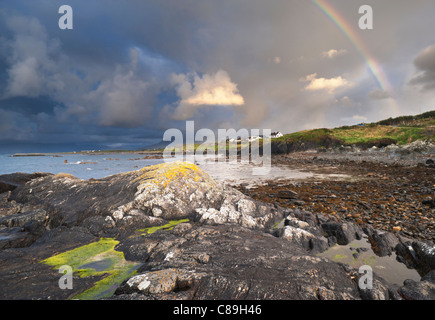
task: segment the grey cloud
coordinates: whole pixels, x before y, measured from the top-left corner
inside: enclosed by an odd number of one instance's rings
[[[419,69],[423,71],[435,71],[435,45],[432,45],[423,50],[416,58],[414,61],[415,66]]]
[[[18,96],[33,97],[37,97],[44,94],[50,94],[55,90],[61,89],[63,84],[61,78],[57,73],[55,60],[59,58],[57,55],[59,43],[56,40],[48,38],[47,33],[45,29],[35,17],[30,19],[20,16],[11,16],[6,18],[5,22],[8,28],[15,33],[12,39],[7,40],[5,44],[9,66],[7,71],[8,75],[8,81],[5,89],[3,93],[3,97],[14,97]]]
[[[25,141],[32,140],[35,136],[35,132],[36,126],[32,119],[20,113],[12,111],[0,109],[0,141],[6,141],[10,140]]]
[[[421,86],[423,91],[427,91],[435,89],[435,45],[432,45],[423,50],[415,59],[414,62],[415,67],[421,72],[411,79],[410,84],[417,85]]]
[[[154,92],[151,84],[144,81],[136,77],[131,70],[127,73],[115,74],[112,78],[103,82],[96,91],[90,93],[88,97],[91,104],[98,104],[99,118],[99,122],[102,126],[135,127],[145,125],[147,121],[151,120]]]

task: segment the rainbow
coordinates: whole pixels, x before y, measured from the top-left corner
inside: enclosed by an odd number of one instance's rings
[[[349,40],[366,63],[370,71],[375,78],[380,88],[389,93],[392,108],[395,113],[399,113],[399,109],[393,95],[394,91],[389,81],[387,76],[381,66],[371,54],[362,40],[357,33],[354,27],[343,17],[341,13],[325,0],[309,0],[324,13],[340,30]]]

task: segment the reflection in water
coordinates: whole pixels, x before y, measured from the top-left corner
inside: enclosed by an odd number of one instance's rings
[[[416,281],[420,281],[421,277],[416,270],[407,268],[404,264],[396,260],[396,255],[394,252],[389,256],[380,257],[376,255],[367,239],[363,239],[359,240],[355,240],[345,246],[336,245],[330,248],[326,251],[316,255],[328,258],[331,260],[347,264],[352,267],[357,269],[363,265],[368,265],[372,267],[374,273],[383,278],[392,284],[403,285],[404,280],[410,279]]]

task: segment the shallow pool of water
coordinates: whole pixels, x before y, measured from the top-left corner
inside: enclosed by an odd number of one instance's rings
[[[319,256],[328,258],[331,260],[347,264],[352,267],[357,269],[363,265],[368,265],[372,268],[374,273],[388,281],[388,282],[402,286],[404,281],[408,279],[416,281],[420,281],[421,277],[415,269],[409,269],[402,263],[396,260],[396,255],[394,252],[389,256],[381,257],[377,256],[371,248],[370,244],[366,238],[359,240],[355,240],[345,246],[336,245],[330,248],[326,251],[316,255]],[[355,257],[353,254],[357,252],[357,248],[361,248],[365,251],[360,251],[359,257]]]
[[[103,259],[103,260],[91,262],[80,266],[81,269],[93,269],[98,272],[108,270],[113,265],[113,261],[110,259]]]

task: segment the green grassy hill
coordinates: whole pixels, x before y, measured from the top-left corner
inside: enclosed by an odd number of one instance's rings
[[[385,146],[391,144],[403,145],[418,140],[435,140],[435,111],[431,111],[415,116],[405,116],[396,118],[392,118],[374,123],[351,126],[345,126],[332,129],[318,129],[295,132],[273,140],[273,144],[279,145],[284,143],[288,145],[295,145],[296,150],[298,145],[304,147],[323,147],[327,148],[342,145],[356,145],[363,148],[374,146]]]

